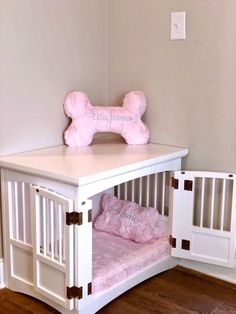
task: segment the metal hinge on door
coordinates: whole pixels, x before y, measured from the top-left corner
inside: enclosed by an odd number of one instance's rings
[[[66,212],[66,224],[69,225],[82,225],[83,223],[83,213],[81,212],[77,213],[79,212],[70,212],[72,213]],[[92,210],[88,210],[88,222],[92,222]]]
[[[82,225],[83,223],[83,214],[81,211],[80,213],[76,212],[66,212],[66,224],[69,225],[73,225],[77,224],[78,225]]]
[[[184,190],[191,191],[192,191],[193,187],[193,181],[189,180],[184,180]]]
[[[173,189],[178,189],[179,187],[179,180],[174,178],[173,176],[171,179],[171,187],[175,188]]]
[[[75,298],[82,299],[83,295],[83,287],[79,287],[73,286],[71,287],[67,287],[67,299],[72,300],[70,299]]]
[[[74,298],[81,299],[83,298],[83,287],[79,287],[74,286],[70,287],[67,287],[67,299],[71,300],[72,299]],[[92,293],[92,283],[90,283],[92,282],[88,283],[87,288],[87,295],[91,295]]]
[[[176,248],[176,238],[173,238],[171,234],[169,237],[169,242],[172,248]]]

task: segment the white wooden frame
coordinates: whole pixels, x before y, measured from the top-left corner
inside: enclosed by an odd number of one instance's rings
[[[63,223],[61,220],[66,220],[66,212],[69,213],[73,212],[73,201],[63,196],[51,191],[46,190],[38,186],[31,186],[32,206],[32,225],[34,232],[32,233],[33,237],[33,261],[34,265],[33,269],[34,275],[34,287],[36,291],[45,296],[50,297],[53,301],[70,310],[74,309],[74,299],[70,300],[66,298],[66,287],[70,287],[74,286],[74,225],[65,225],[65,244],[62,243],[62,233]],[[54,210],[53,206],[55,203],[59,204],[58,208],[59,238],[56,240],[59,242],[58,259],[55,259],[54,251],[54,245],[56,242],[54,238],[55,233],[54,226],[55,228]],[[64,284],[64,290],[59,296],[55,291],[57,287],[58,277],[59,276],[65,277]],[[46,232],[47,223],[46,218],[50,218],[50,235],[50,244]],[[46,214],[46,200],[50,201],[49,215]],[[50,256],[47,255],[48,251],[47,245],[51,244],[50,251]],[[43,200],[43,208],[40,207],[40,196]],[[43,239],[42,252],[40,251],[41,245],[41,235]],[[50,269],[55,269],[56,273],[47,270]],[[41,215],[40,210],[43,210],[43,215]],[[44,278],[44,284],[40,283]],[[64,245],[65,247],[65,253],[63,253]],[[65,219],[60,219],[63,215]]]
[[[174,246],[172,243],[172,255],[180,258],[184,258],[216,265],[233,268],[235,263],[236,233],[236,176],[233,174],[222,173],[183,171],[173,173],[175,182],[172,191],[172,209],[170,218],[172,223],[171,230],[171,234],[175,241]],[[220,198],[218,207],[220,207],[218,215],[215,215],[216,209],[216,181],[222,186],[218,193]],[[194,211],[196,206],[197,197],[199,198],[199,218],[194,218]],[[227,211],[228,213],[227,217],[229,221],[228,226],[225,226],[224,222]],[[197,179],[201,179],[200,191],[197,190]],[[210,180],[209,191],[206,190],[206,180]],[[226,204],[227,189],[229,194],[229,204]],[[196,196],[198,191],[201,196]],[[230,187],[225,186],[228,182]],[[190,189],[188,186],[190,181]]]
[[[177,262],[176,258],[169,257],[149,267],[142,272],[113,287],[99,297],[95,297],[89,293],[88,286],[92,279],[92,270],[91,266],[92,260],[91,229],[92,225],[89,219],[89,212],[92,206],[90,198],[94,195],[119,184],[164,171],[179,170],[181,166],[181,158],[187,154],[188,150],[151,144],[135,147],[124,145],[100,145],[89,147],[74,152],[64,147],[60,147],[14,156],[0,158],[1,174],[1,183],[3,207],[3,221],[6,226],[4,233],[4,255],[5,283],[8,288],[31,295],[47,303],[63,313],[93,313],[110,301],[131,287],[155,274],[173,267]],[[38,265],[40,258],[44,263],[46,259],[41,259],[39,245],[38,230],[32,237],[32,243],[25,243],[28,235],[20,233],[16,226],[12,230],[8,227],[13,216],[18,220],[17,203],[11,200],[12,196],[20,190],[24,190],[24,184],[37,187],[33,187],[31,207],[33,209],[32,220],[33,226],[37,229],[39,210],[37,203],[37,189],[48,198],[58,202],[64,199],[67,206],[71,208],[70,201],[73,201],[73,210],[78,213],[82,213],[84,224],[73,226],[74,234],[75,248],[73,252],[75,256],[75,266],[73,280],[74,285],[83,288],[83,298],[79,300],[75,299],[75,309],[72,310],[73,304],[64,300],[58,301],[57,297],[43,291],[38,284]],[[21,257],[26,263],[26,268],[19,270],[15,265],[14,253],[16,257]],[[67,258],[73,259],[71,251],[67,253]],[[150,184],[147,178],[146,187],[146,193]],[[83,168],[87,161],[89,167],[84,170]],[[147,196],[145,201],[147,206],[150,200]],[[164,201],[160,212],[164,213]],[[48,266],[56,266],[47,260]],[[167,216],[162,219],[167,224]],[[34,264],[34,276],[31,270]],[[10,189],[15,186],[15,193]],[[23,213],[28,209],[23,207]],[[24,203],[23,196],[20,202]],[[67,269],[64,274],[71,271]],[[78,165],[82,165],[81,171]],[[12,208],[9,213],[9,206]],[[91,169],[95,169],[92,174]],[[68,285],[72,284],[69,280]]]
[[[2,173],[2,181],[5,182],[4,188],[9,188],[9,180],[14,181],[20,178],[20,182],[25,180],[27,182],[32,181],[32,201],[31,206],[33,210],[32,221],[33,229],[37,231],[34,233],[32,249],[29,245],[27,250],[23,243],[16,241],[9,236],[10,244],[5,240],[6,251],[11,254],[11,244],[17,247],[33,253],[33,259],[35,268],[33,284],[25,281],[25,285],[31,286],[31,290],[26,288],[19,282],[19,278],[9,278],[9,271],[6,271],[8,281],[7,286],[19,291],[27,293],[36,297],[53,306],[63,313],[80,313],[84,314],[93,313],[122,293],[135,285],[152,276],[177,265],[178,259],[172,257],[168,257],[159,262],[152,265],[148,268],[111,288],[99,297],[91,295],[87,292],[87,284],[91,282],[91,222],[89,219],[89,211],[92,207],[91,200],[84,199],[76,193],[74,187],[68,194],[68,186],[54,186],[59,190],[70,195],[71,199],[47,189],[35,185],[35,181],[40,181],[32,176],[28,176],[20,173],[4,170]],[[66,246],[68,249],[66,260],[74,260],[73,254],[80,257],[75,264],[75,271],[73,277],[73,266],[69,263],[66,270],[58,268],[68,276],[67,285],[74,285],[83,287],[84,294],[81,300],[68,300],[58,300],[58,298],[44,289],[40,289],[38,282],[38,268],[37,264],[39,260],[44,262],[46,260],[40,259],[39,244],[40,241],[38,227],[39,213],[38,198],[40,194],[58,203],[63,203],[66,207],[68,212],[74,210],[83,214],[83,218],[85,222],[82,226],[72,226],[68,227],[66,238],[68,242]],[[182,221],[174,215],[180,215],[188,220],[193,218],[187,214],[188,207],[183,207],[183,193],[190,196],[189,191],[182,191],[185,179],[194,181],[194,177],[209,177],[214,179],[219,178],[223,180],[232,180],[234,183],[234,188],[232,194],[231,240],[230,253],[230,260],[224,266],[233,266],[234,262],[235,240],[235,227],[232,222],[235,218],[235,175],[224,174],[185,172],[174,172],[173,177],[179,180],[179,189],[172,189],[173,193],[170,197],[172,201],[172,210],[171,214],[172,224],[172,235],[181,238],[181,234],[175,235],[179,232],[175,223]],[[134,180],[138,180],[140,186],[144,186],[143,179],[136,177],[136,172],[129,177],[129,182],[124,181],[125,191],[122,196],[121,187],[117,188],[119,196],[128,199],[128,193],[126,189],[130,184],[130,189],[134,192]],[[145,199],[139,199],[140,203],[145,202],[142,205],[150,206],[151,198],[149,191],[151,180],[149,174],[145,180],[146,189]],[[162,197],[160,212],[163,217],[163,222],[167,224],[167,218],[165,214],[164,198]],[[190,256],[191,251],[184,255],[172,249],[173,256],[180,257]],[[164,173],[162,181],[161,192],[164,197],[165,187],[166,176]],[[52,189],[54,182],[41,179],[41,184],[47,185]],[[78,250],[72,251],[72,245],[73,247],[72,232],[75,236],[75,241]],[[185,198],[188,205],[193,203],[193,196]],[[154,178],[154,188],[157,184],[157,174],[150,173]],[[9,220],[8,214],[4,211],[4,222]],[[4,198],[5,202],[9,202],[10,193],[7,193],[8,198]],[[179,205],[184,212],[179,213],[177,212]],[[56,269],[55,265],[48,260],[48,264]],[[11,269],[12,260],[9,257],[10,263],[7,267]],[[155,192],[153,203],[157,205]],[[177,225],[183,230],[186,222],[184,219],[184,226]],[[81,240],[85,238],[87,240],[86,244]],[[73,208],[73,204],[77,204],[76,208]],[[131,201],[134,197],[131,192]],[[201,261],[210,261],[205,259],[201,259]],[[85,267],[89,272],[84,272]],[[10,229],[7,232],[13,233]],[[193,232],[197,228],[193,227]],[[86,255],[84,259],[82,254]],[[166,169],[165,165],[162,169]],[[225,189],[223,182],[223,190]],[[119,181],[115,179],[114,182]]]

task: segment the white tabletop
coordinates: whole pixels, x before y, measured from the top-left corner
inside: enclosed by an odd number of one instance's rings
[[[38,175],[77,185],[87,184],[96,180],[109,177],[121,173],[134,170],[139,168],[174,159],[183,157],[187,155],[188,150],[183,148],[155,144],[135,145],[128,145],[124,143],[116,142],[104,142],[102,143],[95,143],[87,147],[75,148],[71,148],[64,145],[12,155],[0,157],[0,167]]]

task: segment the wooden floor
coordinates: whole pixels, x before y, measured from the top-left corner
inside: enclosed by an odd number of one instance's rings
[[[161,274],[139,285],[115,300],[98,312],[100,314],[147,314],[155,313],[174,314],[205,313],[224,314],[222,313],[236,314],[236,286],[217,280],[196,272],[191,271],[178,267]],[[15,293],[7,289],[2,289],[0,292],[0,313],[28,314],[35,313],[41,314],[58,313],[47,305],[29,297],[18,293]]]

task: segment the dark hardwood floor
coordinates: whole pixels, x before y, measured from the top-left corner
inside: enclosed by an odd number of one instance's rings
[[[181,267],[177,267],[173,269],[152,278],[132,289],[109,304],[98,312],[100,314],[119,314],[123,313],[130,314],[147,314],[151,313],[178,314],[201,313],[224,314],[222,313],[236,314],[236,285],[233,285]],[[28,314],[35,313],[43,314],[58,313],[47,305],[27,296],[13,292],[7,289],[2,289],[0,292],[0,313]]]

